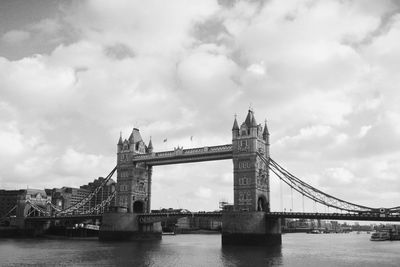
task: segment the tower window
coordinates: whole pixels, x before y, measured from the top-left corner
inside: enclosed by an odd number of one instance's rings
[[[239,185],[248,185],[249,183],[249,179],[246,177],[241,177],[243,178],[239,178]]]
[[[248,144],[247,140],[241,140],[241,147],[247,147],[248,145]]]
[[[246,161],[241,161],[243,162],[239,162],[238,165],[239,169],[243,169],[250,168],[250,162]]]

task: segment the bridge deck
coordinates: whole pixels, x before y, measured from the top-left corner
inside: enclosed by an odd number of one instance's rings
[[[137,155],[133,158],[133,162],[144,162],[149,165],[153,166],[158,165],[175,164],[192,162],[209,161],[217,160],[232,159],[232,145],[230,144],[223,145],[206,147],[187,149],[178,148],[173,151],[160,152],[145,154]]]
[[[367,214],[345,213],[313,213],[291,212],[270,212],[265,214],[267,217],[276,218],[283,218],[306,219],[315,219],[338,220],[362,221],[400,221],[400,216],[396,215],[374,214]]]
[[[48,221],[67,220],[76,220],[95,219],[102,219],[102,214],[75,214],[75,215],[55,216],[46,216],[26,217],[25,220],[28,221],[33,221],[31,222],[38,221]]]
[[[282,218],[305,219],[314,219],[337,220],[364,221],[400,221],[400,215],[371,214],[339,213],[314,213],[292,212],[267,212],[265,216],[272,218]],[[185,213],[146,213],[138,214],[138,218],[141,223],[147,223],[165,220],[169,218],[194,217],[209,217],[218,218],[222,216],[223,212],[187,212]],[[25,220],[30,221],[43,221],[66,220],[96,219],[102,219],[102,214],[92,215],[88,215],[78,215],[56,216],[58,217],[50,216],[26,217]]]

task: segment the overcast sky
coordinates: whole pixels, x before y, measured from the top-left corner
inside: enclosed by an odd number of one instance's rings
[[[235,112],[240,125],[244,120],[250,104],[259,123],[267,119],[271,136],[271,155],[274,160],[305,181],[332,195],[366,206],[389,207],[400,205],[400,2],[394,0],[282,1],[178,0],[122,1],[1,0],[0,5],[0,188],[11,189],[31,188],[78,187],[100,176],[106,176],[116,163],[116,146],[120,131],[126,139],[134,126],[138,128],[147,144],[151,135],[155,151],[169,150],[179,145],[185,148],[231,143],[231,130]],[[223,161],[154,167],[152,208],[177,207],[193,210],[213,210],[218,208],[218,200],[233,200],[232,161]],[[291,208],[291,192],[271,176],[272,209]],[[302,210],[301,198],[294,195],[294,210]],[[309,210],[322,209],[306,203]]]

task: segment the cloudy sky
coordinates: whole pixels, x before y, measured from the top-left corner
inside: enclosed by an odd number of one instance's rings
[[[234,113],[242,123],[251,104],[259,124],[267,118],[271,137],[272,158],[305,181],[332,195],[367,206],[388,207],[400,205],[400,2],[395,0],[281,1],[180,0],[160,1],[115,0],[111,1],[1,0],[0,5],[0,188],[11,189],[71,186],[77,187],[101,176],[106,176],[116,163],[116,145],[121,130],[126,139],[134,126],[138,128],[147,143],[151,135],[155,151],[169,150],[179,145],[185,148],[230,143]],[[233,200],[232,161],[213,162],[155,167],[153,178],[153,207],[179,207],[194,210],[213,210],[218,208],[218,200]],[[271,181],[272,209],[291,208],[291,192],[272,176]],[[294,210],[302,210],[301,198],[294,195]],[[309,210],[324,208],[305,203]]]

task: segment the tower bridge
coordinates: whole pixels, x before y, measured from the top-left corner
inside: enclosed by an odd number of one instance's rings
[[[240,127],[235,117],[232,130],[232,144],[188,149],[176,148],[172,151],[154,152],[151,139],[147,146],[143,140],[138,129],[134,127],[128,139],[123,140],[121,135],[117,147],[117,202],[119,206],[126,207],[128,212],[140,213],[145,211],[150,213],[151,185],[153,166],[171,164],[229,159],[233,159],[234,187],[234,207],[236,211],[269,211],[269,181],[268,162],[264,162],[258,155],[269,157],[269,134],[266,122],[264,127],[257,123],[253,111],[249,110],[245,120]]]
[[[222,214],[223,226],[223,243],[234,243],[239,240],[244,243],[249,242],[263,243],[271,241],[281,243],[279,218],[265,218],[265,213],[270,211],[269,179],[268,162],[263,160],[259,155],[269,159],[269,132],[266,124],[257,124],[253,111],[249,109],[245,121],[239,126],[235,116],[232,131],[232,144],[188,149],[176,148],[172,151],[154,152],[152,141],[145,145],[138,128],[133,128],[132,132],[128,138],[123,140],[121,135],[117,145],[117,202],[120,208],[119,212],[103,214],[103,223],[100,234],[100,239],[110,239],[126,237],[141,238],[145,232],[145,236],[160,235],[160,223],[146,223],[146,213],[150,214],[151,200],[151,190],[153,167],[160,165],[228,159],[233,160],[234,208],[232,212]],[[154,217],[150,220],[154,222]]]
[[[134,127],[128,139],[123,140],[121,134],[117,146],[117,165],[104,180],[102,184],[78,203],[62,210],[47,201],[28,199],[17,212],[21,227],[37,227],[38,223],[62,220],[97,219],[101,218],[100,239],[104,240],[117,239],[130,239],[161,238],[161,221],[173,217],[222,217],[222,244],[258,245],[281,244],[280,218],[289,218],[388,221],[400,221],[400,206],[389,208],[374,208],[352,203],[325,193],[303,181],[282,167],[270,157],[269,131],[267,125],[257,124],[253,111],[249,110],[245,119],[240,127],[235,116],[232,129],[232,144],[185,149],[178,147],[170,151],[154,152],[151,139],[146,146],[138,129]],[[151,200],[152,173],[155,166],[173,164],[219,160],[233,159],[233,191],[234,201],[232,210],[220,212],[163,214],[150,212]],[[306,198],[325,206],[334,208],[346,213],[270,212],[270,170],[283,182]],[[85,210],[92,199],[111,178],[115,172],[117,176],[116,190],[100,203]],[[117,207],[109,207],[116,197]]]

